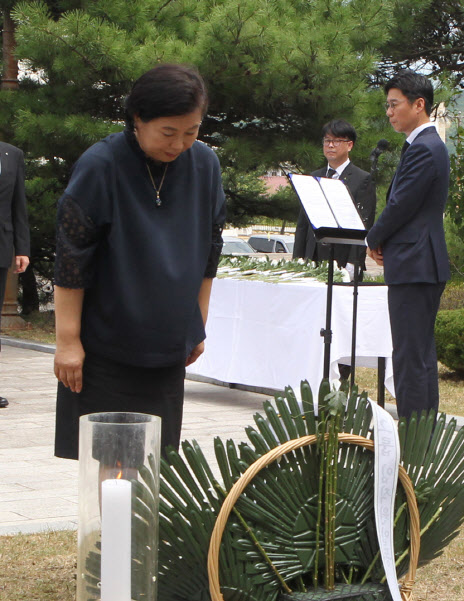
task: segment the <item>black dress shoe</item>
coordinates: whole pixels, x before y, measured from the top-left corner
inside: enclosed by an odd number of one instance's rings
[[[0,397],[0,408],[4,408],[8,407],[9,403],[7,399],[3,397]]]

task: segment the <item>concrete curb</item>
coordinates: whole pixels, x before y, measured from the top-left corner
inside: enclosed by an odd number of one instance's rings
[[[50,520],[43,523],[32,522],[14,526],[0,526],[0,536],[15,536],[21,534],[25,535],[63,531],[73,531],[77,530],[77,522],[73,521],[54,520]]]
[[[42,343],[20,339],[15,338],[6,336],[2,336],[0,339],[2,345],[9,346],[42,352],[51,354],[55,354],[56,347],[55,345]]]

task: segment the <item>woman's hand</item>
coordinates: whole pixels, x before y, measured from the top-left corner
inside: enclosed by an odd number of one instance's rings
[[[84,289],[67,289],[55,285],[55,302],[56,338],[56,348],[54,370],[57,379],[73,392],[79,393],[82,389],[82,370],[85,354],[80,338],[81,319],[84,294]]]
[[[77,338],[73,343],[57,344],[54,362],[54,372],[58,380],[61,382],[73,392],[80,393],[82,389],[82,371],[85,354],[81,341]]]
[[[210,278],[204,278],[201,285],[198,298],[198,301],[203,320],[204,326],[206,323],[213,280]],[[205,344],[202,340],[191,352],[187,358],[185,363],[186,367],[195,362],[204,351],[205,349]]]
[[[194,348],[189,355],[186,360],[186,364],[184,365],[188,366],[196,361],[200,355],[204,352],[205,345],[204,341],[202,341],[195,347]]]

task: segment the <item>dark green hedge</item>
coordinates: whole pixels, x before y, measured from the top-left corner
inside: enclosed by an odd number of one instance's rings
[[[453,370],[464,374],[464,309],[456,309],[454,310],[443,310],[438,312],[435,328],[435,337],[438,361],[439,361],[449,368]]]

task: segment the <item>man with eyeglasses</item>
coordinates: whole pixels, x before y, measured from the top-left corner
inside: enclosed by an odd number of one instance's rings
[[[371,227],[375,219],[376,197],[375,186],[370,174],[355,166],[350,160],[349,155],[356,141],[357,135],[353,126],[343,119],[337,119],[325,124],[322,130],[323,153],[328,162],[327,166],[310,174],[316,177],[326,177],[343,180],[349,190],[367,230]],[[293,258],[309,258],[317,263],[329,260],[330,251],[329,246],[317,242],[305,211],[301,208],[296,228]],[[358,246],[337,244],[334,249],[334,257],[339,267],[346,268],[349,272],[352,280],[354,276],[354,262],[358,257],[360,268],[360,279],[362,279],[362,273],[365,268],[365,249]]]
[[[399,164],[387,194],[387,205],[367,236],[368,253],[384,270],[385,281],[388,286],[388,298],[393,347],[393,372],[398,416],[409,418],[413,411],[438,410],[439,398],[437,360],[434,338],[434,327],[441,296],[450,273],[443,223],[443,213],[447,199],[450,168],[447,150],[430,119],[433,103],[433,86],[427,78],[410,70],[402,70],[384,85],[387,96],[386,113],[394,130],[405,134],[406,138]]]

